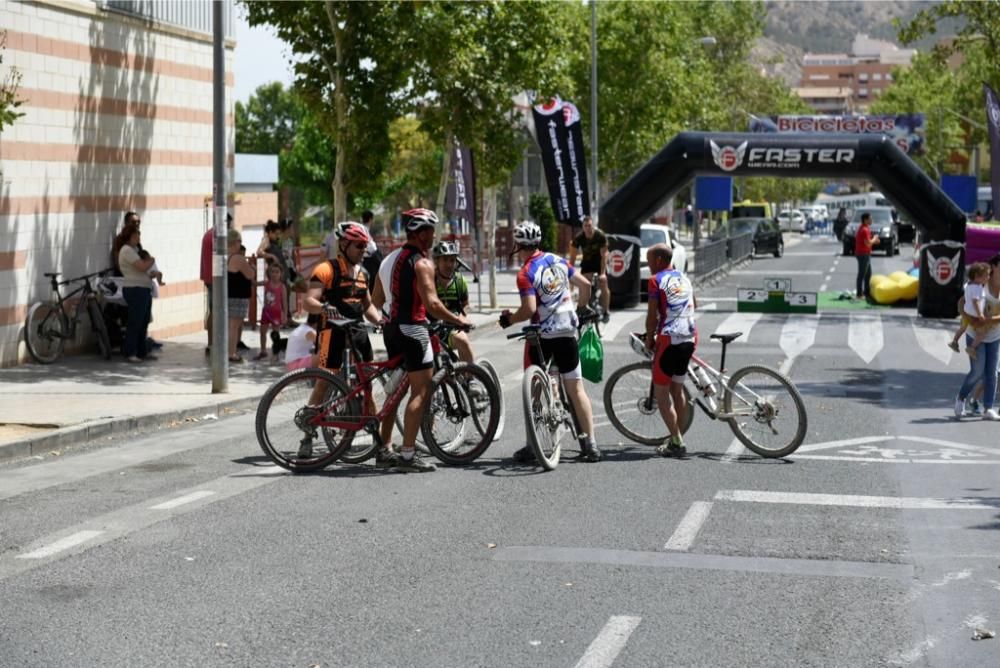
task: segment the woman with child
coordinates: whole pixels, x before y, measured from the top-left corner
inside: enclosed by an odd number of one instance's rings
[[[954,411],[956,417],[960,418],[966,415],[965,403],[972,395],[978,384],[982,383],[984,412],[983,420],[1000,420],[1000,416],[995,407],[995,398],[997,386],[998,359],[1000,355],[1000,253],[989,259],[985,281],[983,271],[974,265],[970,269],[970,282],[982,286],[983,312],[973,315],[966,305],[964,296],[960,303],[960,310],[967,315],[972,332],[966,332],[966,348],[973,347],[973,353],[969,355],[970,369],[963,382],[955,401]],[[974,287],[970,292],[974,300],[978,300],[980,291]]]

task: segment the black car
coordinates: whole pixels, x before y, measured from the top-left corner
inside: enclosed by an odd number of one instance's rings
[[[879,244],[873,247],[873,250],[883,250],[888,257],[899,253],[899,226],[894,215],[895,211],[889,207],[869,207],[852,211],[850,221],[845,229],[842,237],[843,247],[843,255],[853,255],[855,247],[855,237],[860,224],[861,216],[865,213],[871,214],[871,233],[873,238],[879,238]]]
[[[759,217],[742,217],[729,220],[729,236],[735,237],[748,233],[753,233],[753,254],[770,253],[777,257],[782,257],[784,248],[783,235],[777,221],[769,218]],[[721,239],[726,237],[726,228],[722,227],[712,235],[712,239]]]

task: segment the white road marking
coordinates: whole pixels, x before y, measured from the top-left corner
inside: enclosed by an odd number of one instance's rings
[[[714,496],[715,500],[740,502],[855,507],[909,509],[998,510],[998,505],[978,503],[976,497],[956,498],[882,497],[878,496],[825,494],[758,491],[752,490],[721,490]]]
[[[150,507],[151,510],[169,510],[216,494],[216,492],[208,490],[200,490]]]
[[[772,270],[737,270],[729,271],[730,275],[761,275],[771,277],[797,276],[812,275],[822,275],[823,272],[818,270],[782,270],[778,271]]]
[[[635,616],[612,616],[578,662],[574,668],[608,668],[613,664],[617,656],[624,647],[629,637],[641,621],[641,617]]]
[[[105,532],[98,530],[82,530],[42,547],[27,553],[17,556],[18,559],[42,559],[71,548],[91,540]]]
[[[885,435],[887,436],[881,436],[863,437],[824,442],[814,444],[802,445],[797,449],[796,454],[800,453],[833,448],[844,446],[849,446],[883,442],[894,440],[897,437]]]
[[[951,334],[943,329],[928,327],[920,323],[916,317],[912,321],[913,332],[918,343],[923,350],[946,366],[949,366],[952,358],[953,352],[947,345]]]
[[[778,370],[782,375],[789,376],[792,365],[793,366],[795,359],[794,357],[787,357],[781,364],[778,369]]]
[[[612,313],[609,323],[602,325],[601,339],[604,341],[613,341],[622,329],[630,323],[639,319],[643,315],[632,312],[623,312],[620,311]]]
[[[827,289],[828,285],[827,283],[823,283],[820,287],[819,291],[821,292],[825,292]]]
[[[881,317],[877,314],[872,315],[855,312],[851,312],[849,321],[848,342],[850,348],[856,352],[866,364],[870,364],[884,346],[883,332],[882,328]]]
[[[827,274],[824,278],[824,284],[828,283],[832,277],[832,274]]]
[[[788,357],[787,366],[783,363],[781,373],[787,374],[795,357],[806,351],[814,344],[819,322],[819,315],[793,314],[788,317],[782,328],[779,340],[779,345],[783,353]]]
[[[699,305],[696,309],[695,315],[694,317],[696,320],[707,312],[717,311],[719,305],[715,302],[703,305]]]
[[[853,446],[866,445],[891,441],[906,441],[938,446],[942,448],[981,453],[988,455],[1000,455],[1000,449],[983,446],[976,446],[940,439],[919,436],[901,435],[894,436],[888,435],[879,436],[861,437],[804,445],[797,449],[797,454],[801,453],[847,446]]]
[[[745,313],[737,312],[729,315],[715,330],[716,333],[726,333],[743,332],[742,340],[747,341],[754,326],[762,317],[763,313]]]
[[[965,460],[943,459],[909,458],[862,457],[856,456],[824,455],[800,455],[796,453],[789,457],[796,460],[842,461],[851,462],[882,463],[921,464],[962,464],[993,465],[1000,464],[1000,460],[987,460],[969,459]]]
[[[748,451],[738,439],[734,438],[720,461],[723,463],[730,463],[741,456],[747,453]]]
[[[931,649],[938,643],[934,637],[928,637],[919,643],[914,648],[899,653],[895,659],[891,659],[887,662],[891,665],[905,666],[909,665],[919,660]]]
[[[687,551],[694,542],[702,526],[707,519],[712,508],[713,502],[695,501],[690,507],[664,547],[665,550]]]

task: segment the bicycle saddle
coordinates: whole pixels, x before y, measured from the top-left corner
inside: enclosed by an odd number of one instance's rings
[[[720,340],[723,344],[727,344],[740,337],[744,333],[740,332],[736,332],[734,333],[715,333],[710,336],[711,339],[715,339]]]
[[[46,277],[52,278],[56,278],[61,275],[59,273],[44,273],[43,275]]]

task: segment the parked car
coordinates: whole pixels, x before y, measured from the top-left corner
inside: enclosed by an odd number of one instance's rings
[[[645,294],[645,287],[650,275],[649,269],[646,258],[646,251],[651,247],[657,244],[669,242],[673,252],[673,266],[680,269],[686,273],[688,269],[685,247],[677,241],[676,235],[671,227],[657,224],[642,224],[640,228],[640,294]]]
[[[880,243],[872,249],[885,251],[886,256],[891,256],[899,253],[899,226],[894,217],[895,211],[890,207],[869,207],[867,208],[853,210],[842,237],[843,249],[843,255],[854,255],[855,239],[857,231],[860,226],[861,216],[866,212],[871,214],[871,232],[873,237],[879,237]]]
[[[784,248],[783,234],[776,220],[762,217],[748,217],[744,218],[734,218],[729,221],[730,227],[729,235],[733,237],[752,232],[752,254],[772,254],[776,257],[782,257]],[[712,235],[713,240],[721,239],[726,237],[726,228],[721,228]]]
[[[779,225],[782,230],[804,232],[806,228],[806,218],[802,212],[796,208],[792,210],[785,210],[778,214],[777,218]]]

